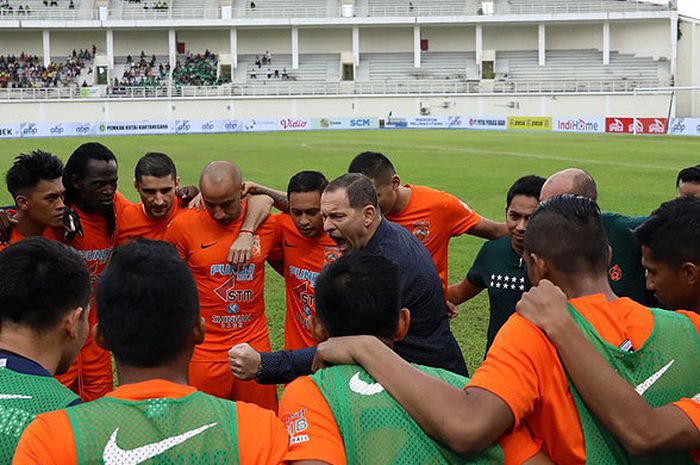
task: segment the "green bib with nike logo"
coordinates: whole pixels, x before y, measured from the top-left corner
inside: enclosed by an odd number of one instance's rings
[[[47,412],[62,409],[78,399],[77,395],[65,387],[52,377],[26,374],[13,371],[7,368],[0,368],[0,465],[11,465],[13,455],[22,433],[36,415]]]
[[[569,304],[569,312],[586,337],[609,364],[644,397],[647,402],[654,407],[662,406],[684,398],[691,398],[700,391],[700,337],[691,321],[683,315],[661,309],[651,309],[654,319],[654,327],[650,336],[641,347],[630,353],[611,345],[601,338],[591,324]],[[616,439],[600,424],[587,407],[569,378],[569,388],[574,398],[582,427],[588,464],[607,465],[632,464],[636,465],[657,464],[671,465],[695,463],[688,453],[662,454],[646,457],[629,455]]]
[[[394,399],[358,365],[338,365],[318,371],[311,376],[329,405],[342,436],[348,464],[438,465],[451,464],[472,464],[487,465],[503,463],[503,452],[497,443],[479,454],[459,455],[429,437]],[[467,378],[444,370],[414,365],[423,372],[461,389],[468,383]],[[426,402],[439,402],[439,399],[425,399]]]
[[[67,412],[75,438],[78,464],[132,465],[145,464],[190,464],[194,465],[239,464],[236,406],[234,402],[221,399],[198,392],[179,398],[156,398],[140,401],[130,401],[107,397],[71,408]]]

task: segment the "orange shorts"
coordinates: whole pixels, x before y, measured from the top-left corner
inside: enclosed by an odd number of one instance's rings
[[[82,400],[86,402],[100,398],[114,390],[114,386],[112,362],[110,352],[104,350],[98,347],[95,341],[90,337],[79,353],[76,359],[66,373],[56,377],[60,382],[80,396]]]
[[[275,385],[261,385],[254,381],[243,381],[234,377],[228,363],[228,350],[210,361],[206,360],[194,360],[190,362],[189,371],[189,384],[206,393],[221,398],[257,404],[263,408],[277,412],[277,390]],[[271,351],[267,332],[254,341],[246,341],[257,351],[266,352]]]

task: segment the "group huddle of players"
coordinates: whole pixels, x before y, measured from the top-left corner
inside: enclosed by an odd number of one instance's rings
[[[321,172],[302,171],[291,176],[286,192],[244,180],[240,168],[227,160],[207,164],[196,186],[181,187],[174,162],[164,153],[147,153],[136,164],[133,183],[142,201],[134,205],[117,191],[117,157],[101,143],[85,143],[75,150],[64,165],[58,157],[40,150],[17,157],[5,177],[15,205],[0,215],[0,330],[0,464],[283,463],[316,464],[536,464],[700,463],[700,165],[682,170],[677,177],[678,198],[664,203],[647,218],[599,212],[596,183],[587,172],[573,168],[544,177],[530,175],[517,179],[506,194],[505,224],[486,219],[449,193],[402,183],[389,158],[377,152],[363,152],[352,159],[347,173],[329,182]],[[469,380],[464,360],[448,327],[458,305],[487,289],[490,309],[486,357]],[[264,301],[265,263],[285,277],[286,301],[283,351],[271,353]],[[447,285],[448,240],[466,233],[487,239],[462,282]],[[278,404],[277,384],[286,384]]]

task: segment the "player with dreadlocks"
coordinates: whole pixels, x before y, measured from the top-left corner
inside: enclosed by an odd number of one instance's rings
[[[65,203],[78,214],[83,233],[65,241],[77,250],[86,262],[89,271],[93,291],[97,280],[105,268],[115,246],[117,225],[123,209],[131,203],[117,192],[118,168],[116,157],[106,146],[95,142],[91,142],[80,145],[72,154],[65,165],[62,179],[65,190]],[[108,352],[98,347],[90,335],[78,357],[67,373],[59,377],[60,381],[80,395],[86,401],[101,397],[113,389],[113,381],[111,359]],[[90,327],[96,323],[96,307],[93,292],[91,298]]]

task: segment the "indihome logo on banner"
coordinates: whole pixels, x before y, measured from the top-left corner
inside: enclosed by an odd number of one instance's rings
[[[570,118],[554,118],[553,129],[556,132],[596,133],[605,133],[605,118],[578,118],[572,117]]]

